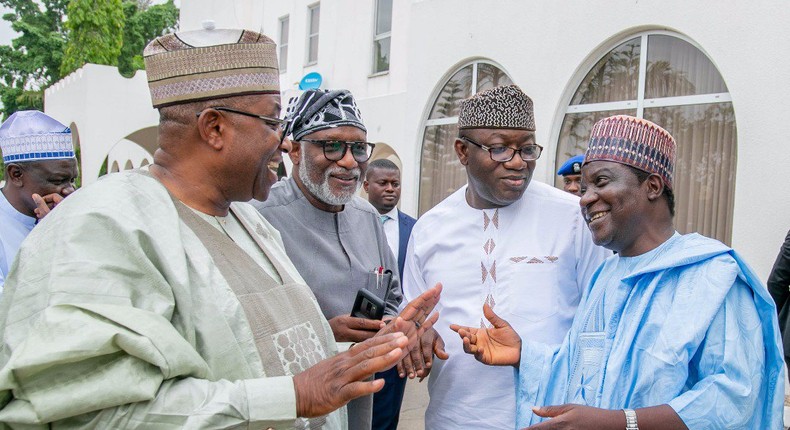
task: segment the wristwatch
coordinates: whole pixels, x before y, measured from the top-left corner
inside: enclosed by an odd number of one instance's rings
[[[637,419],[636,412],[632,409],[623,409],[626,419],[626,425],[625,430],[638,430]]]

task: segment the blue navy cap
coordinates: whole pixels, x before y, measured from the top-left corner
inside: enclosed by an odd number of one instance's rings
[[[584,155],[577,155],[567,160],[560,168],[557,172],[557,175],[563,176],[572,175],[576,175],[581,173],[581,169],[584,159]]]

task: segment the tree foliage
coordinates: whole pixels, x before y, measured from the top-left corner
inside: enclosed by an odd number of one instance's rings
[[[110,65],[117,64],[123,41],[123,30],[126,23],[121,0],[71,0],[66,10],[68,18],[65,24],[67,32],[67,39],[65,52],[60,68],[61,75],[65,76],[87,63]]]
[[[0,4],[13,11],[2,16],[19,35],[8,45],[0,46],[0,98],[4,118],[17,110],[32,109],[43,110],[43,92],[47,87],[88,62],[118,66],[121,73],[127,76],[133,75],[136,70],[143,69],[142,50],[149,41],[163,33],[176,29],[179,12],[172,0],[160,5],[151,5],[149,0],[0,0]]]

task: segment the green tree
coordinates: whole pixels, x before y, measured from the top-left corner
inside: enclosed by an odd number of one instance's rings
[[[65,76],[88,62],[118,66],[121,73],[130,77],[137,69],[143,69],[142,52],[145,45],[154,38],[166,32],[176,29],[179,11],[171,0],[164,4],[152,6],[150,0],[0,0],[1,5],[13,11],[2,16],[19,35],[8,45],[0,45],[0,111],[5,119],[15,111],[31,109],[43,110],[43,95],[45,89]],[[0,181],[3,176],[3,165],[0,159]]]
[[[121,0],[105,0],[101,1],[87,0],[71,0],[67,8],[68,19],[65,23],[67,34],[67,40],[65,52],[60,68],[61,75],[65,76],[87,63],[110,65],[117,65],[123,42],[125,19]]]
[[[128,0],[123,3],[123,9],[126,23],[124,29],[123,44],[117,65],[121,74],[128,77],[132,77],[137,70],[144,69],[142,53],[148,42],[165,33],[175,30],[178,22],[179,10],[171,0],[164,4],[150,6],[150,1],[141,0],[136,2]]]

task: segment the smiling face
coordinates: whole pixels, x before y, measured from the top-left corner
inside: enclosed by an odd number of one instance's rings
[[[330,161],[324,155],[322,146],[309,142],[299,142],[291,153],[291,159],[297,169],[296,181],[310,202],[319,209],[331,212],[336,212],[342,210],[343,205],[349,202],[362,184],[362,179],[367,167],[368,162],[360,163],[355,160],[350,150],[346,150],[344,157],[337,161]],[[366,133],[358,128],[349,125],[321,130],[307,135],[303,139],[318,140],[366,141]]]
[[[282,152],[290,151],[290,144],[287,139],[280,145],[281,132],[277,124],[270,124],[257,118],[229,113],[236,128],[233,140],[233,150],[231,156],[234,160],[233,165],[235,182],[245,187],[234,200],[246,201],[252,198],[262,201],[267,199],[271,186],[279,180],[276,173],[282,158]],[[278,95],[262,95],[256,97],[253,103],[244,107],[244,111],[259,115],[277,118],[280,112],[280,99]]]
[[[529,184],[536,164],[536,160],[524,161],[518,153],[510,161],[502,163],[492,160],[488,151],[460,139],[456,139],[455,146],[456,152],[462,164],[466,166],[468,181],[467,202],[476,209],[487,209],[507,206],[520,199]],[[463,135],[479,144],[491,147],[505,146],[516,149],[535,144],[535,133],[531,131],[508,129],[471,129],[462,131]]]
[[[604,161],[593,161],[582,167],[582,196],[580,202],[581,210],[591,232],[595,244],[617,252],[626,257],[640,255],[643,251],[641,244],[644,240],[642,236],[652,229],[650,225],[649,208],[650,181],[645,181],[641,183],[632,169],[619,163]]]

